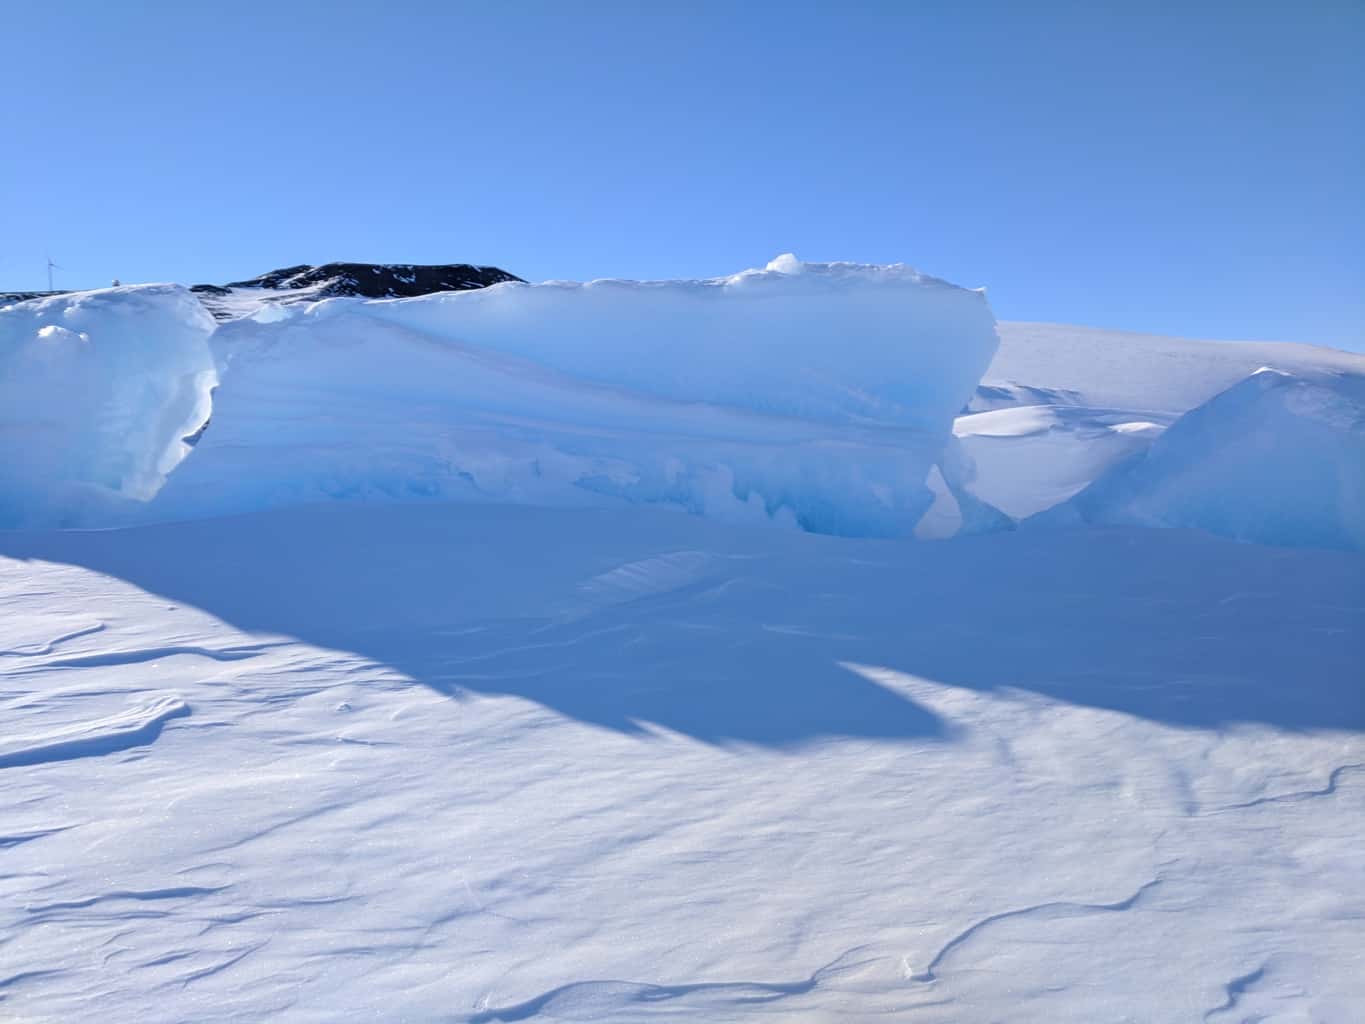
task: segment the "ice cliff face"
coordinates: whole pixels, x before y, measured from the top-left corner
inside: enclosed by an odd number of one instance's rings
[[[983,296],[898,267],[786,262],[761,270],[700,281],[518,284],[397,301],[332,300],[303,309],[272,309],[221,327],[213,340],[223,375],[210,431],[159,503],[168,514],[182,515],[320,500],[415,500],[426,498],[564,505],[627,502],[674,505],[715,518],[796,526],[817,532],[892,536],[908,534],[931,500],[924,483],[959,409],[995,351],[994,321]]]
[[[1028,525],[1132,524],[1188,527],[1255,542],[1365,548],[1365,357],[1304,346],[1190,341],[1030,323],[996,326],[984,297],[897,265],[809,264],[784,256],[761,269],[709,280],[526,284],[490,267],[296,267],[197,295],[172,285],[113,289],[0,304],[0,526],[105,525],[326,501],[460,501],[549,505],[648,504],[674,507],[711,518],[844,535],[935,538]],[[405,298],[364,298],[431,288],[437,292]]]
[[[125,503],[149,501],[190,448],[182,439],[205,421],[217,375],[208,340],[215,322],[189,292],[175,285],[151,285],[63,295],[0,307],[0,525],[77,524],[103,522]]]
[[[983,296],[899,266],[804,264],[788,256],[763,269],[711,280],[662,282],[520,283],[392,301],[337,298],[305,306],[264,305],[212,333],[216,377],[211,427],[165,489],[116,485],[110,464],[98,455],[89,471],[122,496],[150,500],[140,512],[156,517],[210,514],[306,501],[447,499],[565,504],[636,502],[677,505],[699,514],[842,534],[892,536],[909,534],[931,500],[925,481],[950,432],[953,415],[968,398],[996,349],[995,323]],[[160,419],[147,449],[173,450],[198,424]],[[164,385],[149,348],[141,354],[135,376]],[[57,386],[16,371],[15,388]],[[111,319],[127,322],[116,291],[108,293]],[[210,327],[202,315],[194,321],[201,346]],[[173,289],[164,298],[179,308],[189,295]],[[87,460],[74,440],[62,459]],[[3,314],[22,321],[27,303]],[[162,328],[134,316],[148,332]]]

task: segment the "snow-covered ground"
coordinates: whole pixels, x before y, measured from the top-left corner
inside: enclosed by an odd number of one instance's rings
[[[1183,531],[1107,530],[1000,534],[935,543],[853,540],[735,527],[664,511],[339,503],[129,530],[0,534],[0,647],[4,715],[0,799],[0,1009],[9,1019],[294,1020],[741,1020],[1352,1020],[1364,1000],[1365,861],[1358,836],[1365,805],[1365,558],[1238,544]]]
[[[643,1021],[1357,1021],[1365,1004],[1365,579],[1364,358],[1301,346],[1203,343],[1049,325],[999,324],[999,349],[983,297],[901,269],[776,262],[766,270],[710,282],[524,286],[406,300],[245,308],[217,326],[176,287],[120,289],[0,308],[0,498],[0,569],[0,1019],[22,1021]],[[961,535],[935,542],[819,534],[833,533]],[[80,519],[116,529],[35,528]]]

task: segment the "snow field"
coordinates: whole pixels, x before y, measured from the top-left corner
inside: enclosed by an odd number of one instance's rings
[[[1365,809],[1365,554],[1365,358],[1294,346],[1198,343],[1048,325],[1002,325],[1000,347],[983,297],[900,268],[780,259],[765,269],[710,281],[517,285],[410,300],[262,306],[243,290],[219,327],[173,286],[109,290],[0,308],[0,528],[0,581],[0,1016],[7,1020],[463,1020],[1142,1021],[1353,1020],[1365,997],[1359,950],[1365,888],[1358,824]]]
[[[1250,1013],[1344,1021],[1365,996],[1355,962],[1365,886],[1355,826],[1365,808],[1365,714],[1358,679],[1365,610],[1360,556],[1231,544],[1181,530],[1012,533],[915,546],[736,528],[663,511],[339,504],[102,533],[0,534],[0,658],[10,745],[33,755],[0,771],[0,924],[5,1014],[79,1020],[91,1005],[117,1020],[322,1020],[365,1014],[420,1020],[1109,1020],[1120,1006],[1147,1020],[1240,1020]],[[174,693],[187,710],[133,747],[52,748],[53,723],[100,733],[120,707],[147,708]]]

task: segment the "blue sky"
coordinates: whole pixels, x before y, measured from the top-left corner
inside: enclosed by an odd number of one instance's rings
[[[96,286],[113,279],[225,282],[287,264],[333,260],[494,263],[529,278],[710,276],[760,264],[786,250],[808,259],[899,260],[967,285],[986,285],[999,318],[1049,320],[1217,338],[1280,338],[1365,348],[1365,7],[1357,2],[1138,4],[824,4],[356,4],[54,3],[7,4],[0,54],[0,288],[42,287],[47,253],[63,265],[58,286]]]

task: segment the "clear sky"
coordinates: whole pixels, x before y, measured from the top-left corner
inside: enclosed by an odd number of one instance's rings
[[[494,263],[527,278],[711,276],[761,264],[785,250],[813,260],[901,261],[969,286],[986,285],[999,318],[1047,320],[1217,338],[1282,338],[1365,349],[1365,5],[1356,0],[1169,3],[705,3],[197,2],[10,2],[0,9],[0,289],[43,287],[48,253],[60,264],[59,288],[148,280],[226,282],[290,264],[333,260]]]

